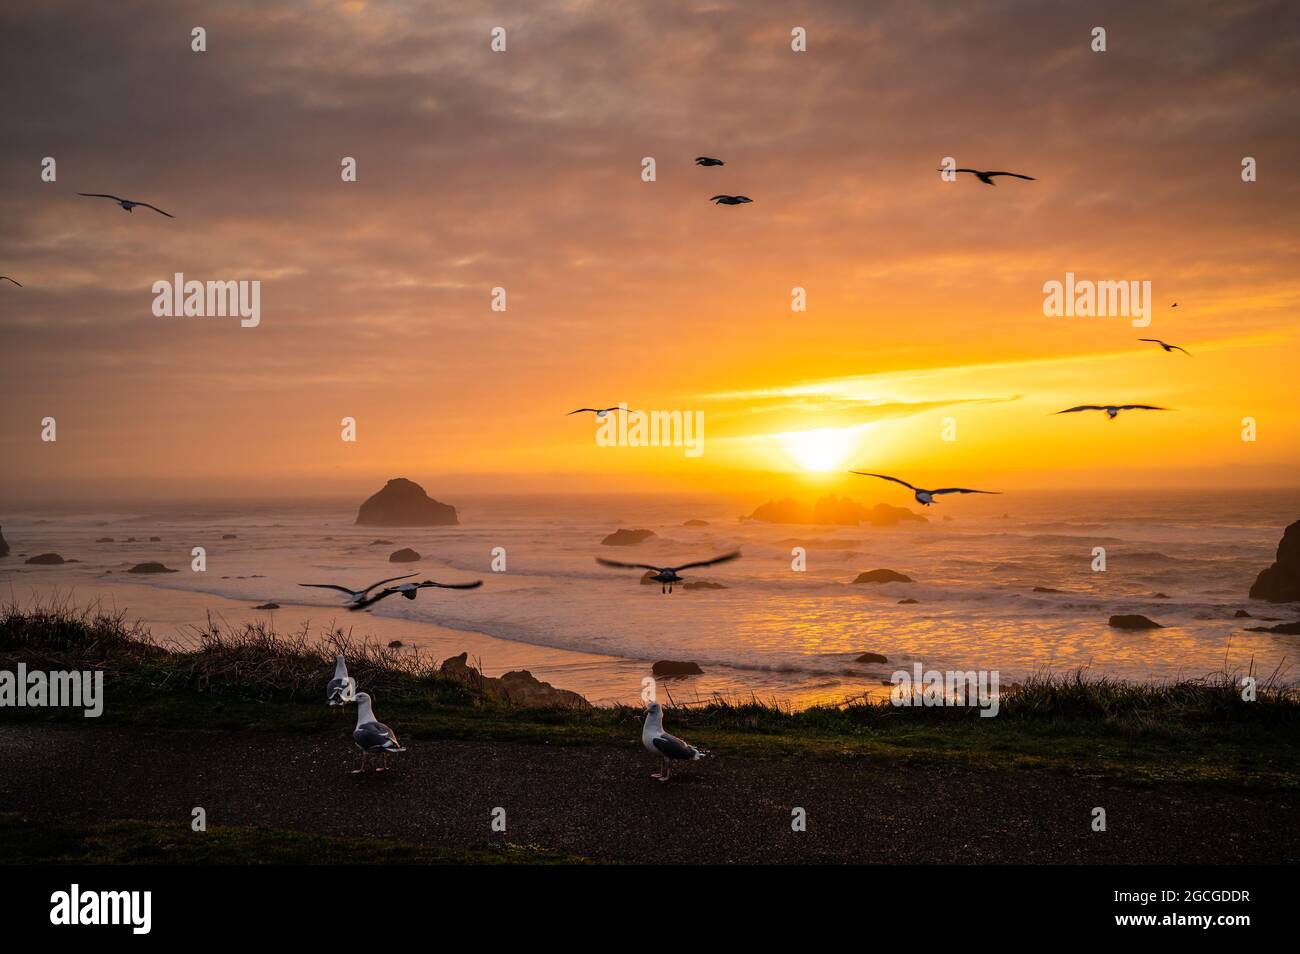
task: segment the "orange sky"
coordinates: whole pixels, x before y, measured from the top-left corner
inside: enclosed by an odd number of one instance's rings
[[[8,51],[0,66],[6,145],[0,156],[0,270],[25,286],[0,285],[0,493],[12,500],[162,494],[171,498],[368,492],[398,473],[420,480],[433,492],[811,488],[855,492],[848,467],[894,472],[918,482],[1043,489],[1059,486],[1297,485],[1300,439],[1296,394],[1298,36],[1288,3],[1195,4],[891,3],[511,3],[484,17],[441,4],[304,2],[11,4],[0,15]],[[705,413],[704,454],[690,459],[678,448],[597,447],[594,422],[567,410],[615,404]],[[178,272],[194,279],[262,281],[262,324],[153,316],[151,285]],[[1069,272],[1099,281],[1151,280],[1155,320],[1143,330],[1120,318],[1045,318],[1042,285]],[[936,170],[945,155],[962,165],[1024,172],[1038,181],[942,182]],[[1063,406],[1109,402],[1169,405],[1171,413],[1050,416]],[[77,191],[141,198],[175,214],[126,213]],[[1134,339],[1157,336],[1186,346],[1195,357],[1166,353]],[[750,206],[711,206],[718,192],[753,196]],[[208,28],[208,52],[189,51],[192,26]],[[489,30],[507,27],[508,52],[490,52]],[[358,182],[340,182],[341,157],[358,159]],[[808,52],[790,51],[791,27],[808,29]],[[1258,159],[1259,181],[1241,182],[1241,157]],[[40,420],[57,418],[58,442],[40,442]],[[342,417],[358,419],[358,442],[340,441]],[[807,288],[808,311],[791,312],[791,287]],[[1108,52],[1088,48],[1095,25],[1108,29]],[[492,287],[507,288],[508,311],[489,310]],[[42,157],[57,159],[57,182],[40,181]],[[1258,441],[1240,440],[1242,417],[1258,420]],[[657,158],[657,182],[640,180],[643,156]],[[696,168],[699,153],[724,158],[723,168]],[[941,439],[944,418],[955,420],[957,440]]]

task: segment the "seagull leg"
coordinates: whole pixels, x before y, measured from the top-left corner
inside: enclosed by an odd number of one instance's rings
[[[665,783],[669,781],[671,777],[671,763],[666,757],[664,760],[664,771],[659,780]]]
[[[375,771],[379,772],[386,771],[388,770],[388,753],[383,751],[382,756],[382,765]]]
[[[352,775],[366,772],[367,757],[367,753],[363,751],[362,756],[361,767],[352,771]]]

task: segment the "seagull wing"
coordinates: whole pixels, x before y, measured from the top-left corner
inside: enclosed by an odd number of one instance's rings
[[[658,573],[662,568],[644,564],[626,563],[597,557],[595,561],[603,565],[616,568],[643,569],[652,571]]]
[[[361,600],[353,604],[348,607],[349,611],[356,611],[368,607],[393,594],[399,592],[398,588],[389,587],[382,590],[374,596]]]
[[[353,734],[354,742],[365,751],[402,751],[394,732],[384,724],[376,721],[364,723],[356,728]]]
[[[665,733],[653,738],[652,743],[659,752],[667,758],[685,760],[693,760],[696,756],[698,750],[676,737]]]
[[[569,412],[565,416],[571,416],[575,414],[584,412],[588,412],[599,413],[598,409],[590,408],[580,408]]]
[[[354,596],[360,595],[358,591],[354,591],[340,585],[328,584],[297,584],[302,587],[325,588],[335,590]]]
[[[0,280],[8,280],[19,287],[22,287],[21,283],[13,279],[8,276],[0,276]]]
[[[880,474],[864,472],[850,471],[853,475],[870,476],[898,483],[914,491],[918,489],[906,481],[891,476]]]
[[[679,571],[687,569],[710,566],[733,560],[738,558],[742,555],[740,551],[733,551],[731,552],[708,560],[692,562],[681,566],[670,568],[675,571]]]
[[[453,584],[446,584],[429,581],[418,585],[421,588],[434,587],[466,590],[480,587],[484,584],[482,580],[477,580],[469,583]]]
[[[1189,356],[1191,356],[1190,352],[1180,346],[1174,345],[1168,345],[1167,347],[1178,350]]]
[[[710,201],[716,201],[731,198],[731,196],[727,195],[716,195],[711,197]]]
[[[969,168],[957,168],[952,171],[959,173],[964,172],[974,174],[980,174],[980,170],[973,169]],[[941,169],[937,171],[946,171]]]
[[[1059,414],[1077,412],[1087,410],[1106,410],[1105,406],[1089,405],[1082,405],[1060,411],[1054,413]]]
[[[1138,338],[1139,341],[1155,343],[1159,344],[1163,347],[1166,343],[1159,339],[1147,338]]]
[[[997,176],[1007,176],[1019,178],[1025,180],[1036,181],[1033,177],[1006,171],[990,171],[985,173],[985,175],[990,177]]]
[[[137,204],[151,209],[165,216],[174,218],[175,216],[172,215],[147,203],[137,203]]]
[[[104,197],[112,199],[119,202],[128,201],[114,195],[106,194],[100,194],[78,193],[78,195],[89,197]]]
[[[408,578],[417,574],[412,573],[382,580],[372,584],[361,590],[356,592],[363,595],[367,593],[371,590],[379,586],[399,580]]]
[[[930,491],[931,495],[949,494],[953,493],[966,494],[992,494],[999,495],[1003,492],[993,492],[964,488],[952,487],[954,488],[943,488]]]
[[[1125,405],[1117,407],[1119,410],[1140,409],[1163,410],[1168,410],[1167,408],[1155,406],[1135,404],[1133,405]]]

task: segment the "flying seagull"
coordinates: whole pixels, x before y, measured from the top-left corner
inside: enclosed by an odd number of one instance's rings
[[[958,168],[952,171],[959,173],[964,172],[973,174],[982,182],[991,186],[995,185],[991,178],[997,176],[1009,176],[1025,180],[1036,181],[1033,177],[1006,171],[983,171],[967,168]],[[939,169],[942,172],[947,170]]]
[[[663,768],[661,772],[652,774],[651,777],[665,783],[671,779],[671,764],[673,760],[697,760],[709,754],[664,731],[662,725],[662,709],[659,703],[651,702],[648,706],[642,736],[643,746],[652,754],[663,758]]]
[[[694,562],[675,567],[659,567],[643,564],[626,563],[597,557],[597,562],[605,566],[618,568],[647,570],[656,574],[651,578],[661,583],[661,593],[671,593],[674,584],[684,582],[679,575],[679,571],[693,568],[709,566],[733,560],[741,556],[740,551],[735,551],[707,560]]]
[[[1110,405],[1105,406],[1091,405],[1082,405],[1054,413],[1061,414],[1092,410],[1105,411],[1110,420],[1114,420],[1120,411],[1137,409],[1152,410],[1170,410],[1167,408],[1148,405],[1133,404],[1120,406]]]
[[[603,409],[585,408],[574,409],[565,416],[571,416],[575,414],[586,412],[591,412],[595,414],[597,418],[602,419],[606,417],[609,413],[620,409],[620,405]]]
[[[741,195],[716,195],[709,200],[716,204],[736,205],[753,202],[749,197]]]
[[[916,501],[921,504],[927,506],[932,505],[934,496],[953,493],[964,494],[999,494],[1003,492],[992,492],[958,487],[944,488],[929,490],[917,488],[905,481],[888,475],[864,472],[850,471],[853,475],[870,476],[898,483],[912,490]]]
[[[723,161],[715,158],[704,156],[700,156],[695,159],[695,164],[702,166],[722,166],[726,164]]]
[[[18,287],[22,287],[21,283],[13,279],[8,276],[0,276],[0,280],[6,280],[10,281]]]
[[[352,771],[354,775],[366,771],[368,755],[377,753],[382,755],[383,765],[375,771],[387,771],[389,753],[398,753],[406,751],[400,744],[394,732],[387,726],[377,721],[373,714],[370,695],[364,692],[356,694],[358,710],[358,719],[353,735],[354,742],[362,751],[361,768]]]
[[[1176,308],[1178,307],[1178,303],[1176,302],[1171,305],[1171,308]]]
[[[391,595],[399,593],[408,600],[415,600],[418,589],[427,588],[472,589],[482,586],[482,580],[459,584],[444,584],[429,580],[418,583],[404,583],[394,587],[387,587],[373,596],[349,606],[349,610],[354,611],[366,608]]]
[[[356,699],[356,680],[348,675],[344,654],[338,654],[336,658],[336,665],[333,677],[327,685],[327,698],[329,706],[343,706]]]
[[[1175,350],[1181,351],[1190,357],[1190,353],[1180,346],[1169,344],[1159,339],[1149,338],[1139,338],[1138,341],[1150,342],[1159,344],[1166,352],[1171,352]]]
[[[100,197],[109,198],[116,202],[122,209],[128,212],[132,212],[134,207],[140,206],[148,208],[165,216],[174,218],[175,216],[147,203],[124,199],[119,197],[107,194],[98,194],[78,193],[79,195],[89,197]]]
[[[343,592],[349,596],[348,604],[357,604],[364,601],[369,591],[384,584],[416,575],[412,573],[379,581],[361,590],[353,590],[336,584],[297,584],[304,587],[326,588]]]

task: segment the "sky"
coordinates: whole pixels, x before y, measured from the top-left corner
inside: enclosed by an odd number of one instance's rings
[[[658,2],[535,0],[487,5],[309,0],[75,3],[52,1],[1,8],[0,272],[24,284],[0,283],[0,494],[11,501],[368,494],[394,475],[419,480],[432,493],[761,491],[864,493],[846,469],[894,472],[918,484],[1030,489],[1298,486],[1297,320],[1300,13],[1288,2]],[[568,410],[617,405],[704,417],[701,453],[678,447],[600,446],[595,419]],[[1151,282],[1151,320],[1045,316],[1044,283],[1077,279]],[[154,282],[260,281],[261,321],[154,315]],[[942,180],[945,156],[961,167],[1017,171],[1035,179]],[[1056,415],[1055,410],[1087,403],[1151,403],[1170,411]],[[108,193],[157,204],[170,218],[76,193]],[[1162,337],[1192,353],[1166,353],[1138,337]],[[718,193],[750,195],[748,205],[712,205]],[[1243,157],[1257,160],[1257,181],[1242,182]],[[191,50],[193,27],[206,29],[206,52]],[[341,180],[343,157],[356,159],[356,182]],[[791,310],[793,288],[805,289],[807,310]],[[506,51],[490,49],[496,26],[506,29]],[[44,418],[56,419],[56,441],[41,440]],[[356,441],[342,440],[343,418],[356,419]],[[794,28],[806,30],[806,52],[791,49]],[[696,155],[721,157],[724,167],[696,167]],[[56,181],[42,181],[44,158],[56,160]],[[496,287],[506,289],[506,311],[491,310]],[[1093,51],[1095,26],[1106,29],[1106,51]]]

